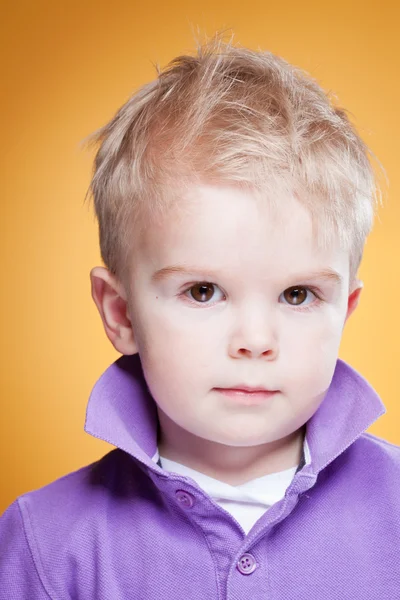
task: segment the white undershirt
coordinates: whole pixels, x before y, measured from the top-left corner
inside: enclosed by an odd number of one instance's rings
[[[260,517],[275,503],[282,499],[287,488],[290,484],[297,469],[296,466],[286,470],[260,477],[238,486],[233,486],[210,477],[181,464],[160,456],[162,467],[167,471],[192,478],[198,485],[224,509],[230,513],[238,522],[247,534]],[[305,457],[306,463],[310,462],[309,448],[305,441]],[[158,460],[158,451],[153,460]]]

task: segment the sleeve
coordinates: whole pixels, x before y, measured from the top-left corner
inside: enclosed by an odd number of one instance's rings
[[[0,518],[0,600],[56,600],[46,592],[38,572],[38,566],[35,561],[28,543],[18,501],[17,499],[5,512]]]

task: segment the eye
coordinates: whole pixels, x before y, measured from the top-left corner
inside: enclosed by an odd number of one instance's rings
[[[215,285],[208,282],[199,282],[189,288],[187,292],[190,298],[194,300],[198,303],[206,303],[213,298],[216,289],[220,289]]]
[[[310,292],[315,299],[316,296],[310,288],[298,286],[294,286],[289,288],[283,292],[283,296],[288,303],[293,306],[303,305],[309,297]]]

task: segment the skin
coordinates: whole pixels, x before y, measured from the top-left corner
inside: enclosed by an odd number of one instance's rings
[[[139,353],[147,385],[156,403],[160,422],[159,453],[163,456],[232,485],[239,485],[257,477],[291,468],[299,463],[306,423],[322,402],[332,380],[344,326],[357,305],[363,284],[357,279],[349,281],[349,253],[333,243],[328,249],[317,248],[313,240],[311,216],[294,196],[282,198],[279,205],[279,223],[268,203],[257,202],[250,191],[222,185],[193,185],[180,201],[185,202],[185,211],[174,213],[172,208],[162,221],[152,224],[134,243],[128,281],[124,285],[104,267],[95,267],[91,272],[92,295],[101,316],[107,336],[119,353],[127,354]],[[235,388],[240,384],[279,391],[262,402],[233,401],[214,388]],[[171,265],[196,266],[196,272],[172,274],[163,278],[153,278],[157,271]],[[341,284],[332,279],[310,278],[310,273],[332,269],[341,277]]]

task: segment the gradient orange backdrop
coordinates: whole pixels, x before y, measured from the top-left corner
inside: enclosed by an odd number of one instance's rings
[[[398,304],[400,293],[399,269],[400,173],[398,162],[400,133],[398,99],[400,94],[399,63],[400,54],[399,11],[395,2],[371,0],[367,2],[260,1],[204,0],[197,2],[178,0],[145,2],[119,1],[36,1],[5,4],[2,10],[2,39],[1,162],[1,245],[2,273],[1,304],[1,415],[0,438],[1,474],[0,513],[21,493],[41,486],[100,457],[111,447],[83,433],[86,404],[93,383],[117,356],[107,339],[90,295],[89,269],[100,262],[96,226],[91,211],[82,203],[90,180],[92,155],[80,148],[80,140],[105,123],[138,86],[155,77],[154,62],[165,65],[172,57],[194,48],[193,33],[197,28],[209,35],[222,28],[232,27],[240,44],[271,50],[312,73],[326,89],[335,90],[341,104],[350,110],[364,138],[385,167],[391,184],[374,231],[368,241],[360,274],[365,283],[360,306],[347,324],[340,354],[367,378],[384,400],[388,411],[369,431],[400,445],[400,403],[398,397],[399,342],[400,332]]]

